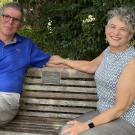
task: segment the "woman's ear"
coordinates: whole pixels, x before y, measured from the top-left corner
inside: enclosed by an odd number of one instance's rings
[[[129,36],[128,41],[130,41],[133,37],[133,33],[130,33]]]
[[[107,30],[107,25],[105,25],[105,35]]]

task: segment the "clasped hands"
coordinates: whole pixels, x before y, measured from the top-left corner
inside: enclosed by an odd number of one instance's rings
[[[64,61],[67,60],[63,58],[58,55],[53,55],[52,57],[51,55],[51,59],[50,57],[48,64],[47,62],[47,66],[56,67],[68,67],[65,63],[64,65]]]

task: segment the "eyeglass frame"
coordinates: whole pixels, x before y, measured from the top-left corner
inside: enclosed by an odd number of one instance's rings
[[[18,24],[22,22],[22,19],[21,19],[14,17],[11,16],[7,14],[1,14],[1,16],[2,16],[4,21],[7,22],[8,22],[11,18],[14,24]]]

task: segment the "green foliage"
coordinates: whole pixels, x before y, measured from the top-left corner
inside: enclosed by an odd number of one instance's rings
[[[3,4],[13,1],[11,0],[1,0],[0,3],[0,8]]]
[[[19,0],[20,3],[24,5],[27,13],[26,20],[26,26],[21,32],[22,34],[30,37],[45,51],[50,52],[53,54],[58,54],[64,57],[75,59],[91,59],[95,57],[100,54],[107,45],[105,42],[104,27],[106,23],[106,17],[107,11],[114,7],[125,6],[129,6],[135,8],[135,0],[112,0],[114,1],[106,0],[69,0],[28,0],[30,1],[23,0]]]

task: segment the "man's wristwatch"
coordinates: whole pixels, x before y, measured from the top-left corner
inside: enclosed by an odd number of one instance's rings
[[[95,127],[94,123],[90,120],[87,121],[89,128],[94,128]]]

